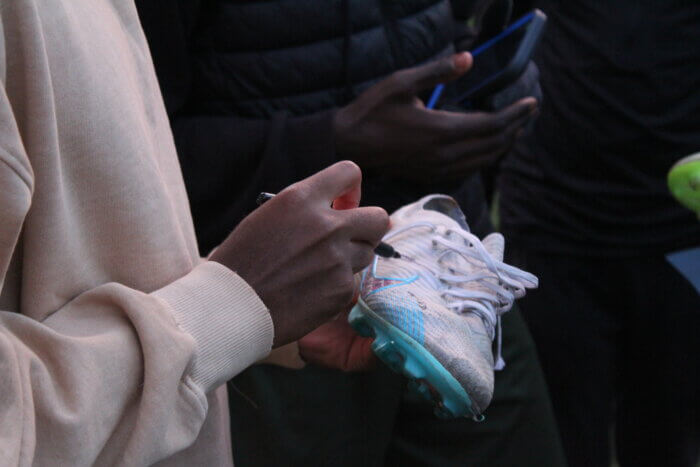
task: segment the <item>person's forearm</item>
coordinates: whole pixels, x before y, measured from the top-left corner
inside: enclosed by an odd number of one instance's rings
[[[205,263],[183,278],[149,295],[118,284],[107,284],[85,292],[41,322],[14,312],[0,311],[0,360],[3,374],[0,393],[0,418],[8,429],[0,439],[0,465],[53,464],[59,458],[64,465],[116,464],[147,465],[170,456],[194,443],[207,414],[207,393],[268,353],[272,342],[272,323],[264,305],[240,278],[219,264]],[[165,426],[170,436],[161,436]]]
[[[208,262],[195,267],[185,275],[152,294],[113,282],[82,290],[75,298],[41,314],[49,316],[40,321],[24,314],[41,306],[30,286],[21,301],[0,310],[0,465],[56,464],[71,465],[111,464],[149,465],[186,448],[195,441],[208,411],[207,393],[268,353],[273,341],[272,319],[256,293],[237,275],[220,264]],[[33,206],[34,179],[16,134],[9,124],[0,129],[0,185],[4,189],[0,201],[0,287],[12,297],[12,258],[23,258],[18,249],[27,216]],[[48,271],[35,270],[22,281],[60,296]],[[163,436],[163,427],[167,427],[168,436]]]

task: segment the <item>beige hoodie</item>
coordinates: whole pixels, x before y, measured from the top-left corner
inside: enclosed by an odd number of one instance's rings
[[[272,322],[264,305],[246,283],[224,266],[199,260],[186,195],[168,122],[144,37],[132,0],[0,0],[0,465],[145,465],[164,460],[167,465],[231,465],[226,398],[223,382],[269,352],[273,336]]]

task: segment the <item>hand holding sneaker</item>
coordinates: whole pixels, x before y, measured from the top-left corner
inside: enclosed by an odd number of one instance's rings
[[[470,232],[459,206],[452,198],[442,195],[431,195],[400,209],[391,216],[392,228],[383,239],[403,254],[401,259],[375,258],[371,266],[364,271],[358,303],[349,316],[350,322],[361,335],[376,337],[371,349],[391,368],[408,376],[425,397],[435,402],[438,414],[445,417],[468,416],[478,418],[489,404],[493,393],[494,378],[493,369],[504,366],[500,354],[500,316],[511,308],[514,300],[525,295],[525,289],[537,287],[537,277],[502,262],[504,243],[501,234],[491,234],[482,241]]]
[[[355,283],[353,275],[364,268],[373,259],[373,251],[388,228],[388,216],[383,209],[375,207],[358,208],[361,183],[361,171],[353,162],[338,163],[284,190],[244,219],[209,259],[220,262],[239,274],[258,294],[270,311],[275,329],[274,343],[276,347],[300,338],[341,311],[349,308],[354,296]]]
[[[348,312],[342,313],[329,322],[324,324],[299,340],[298,344],[300,355],[306,362],[325,367],[348,372],[366,371],[376,368],[377,359],[371,348],[374,339],[358,335],[348,323]]]

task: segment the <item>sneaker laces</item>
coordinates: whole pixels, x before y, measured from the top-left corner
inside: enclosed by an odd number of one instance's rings
[[[385,236],[383,240],[388,240],[410,229],[427,228],[438,235],[433,236],[432,245],[434,249],[442,249],[436,262],[439,268],[410,257],[403,255],[402,259],[415,263],[429,272],[435,287],[446,301],[449,309],[459,313],[472,312],[481,319],[491,341],[496,340],[496,351],[494,369],[501,370],[505,365],[502,355],[501,315],[510,310],[515,299],[524,295],[526,283],[537,284],[537,278],[533,275],[496,259],[487,251],[478,237],[468,231],[448,229],[426,221],[419,221],[398,228]],[[475,272],[470,274],[460,270],[455,265],[444,265],[445,256],[456,254],[475,267]],[[464,285],[473,282],[478,283],[483,290],[466,289]]]

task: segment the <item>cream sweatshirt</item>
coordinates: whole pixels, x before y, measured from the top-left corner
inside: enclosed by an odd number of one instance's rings
[[[243,280],[224,266],[199,259],[187,200],[171,134],[146,42],[132,0],[0,0],[0,465],[147,465],[161,461],[168,465],[231,465],[226,389],[220,384],[270,352],[273,335],[272,321],[263,303]]]

